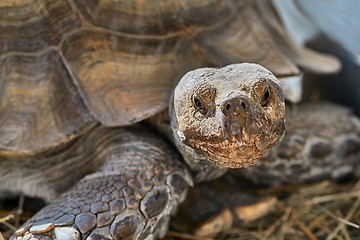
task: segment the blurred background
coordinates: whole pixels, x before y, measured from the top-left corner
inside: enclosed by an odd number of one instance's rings
[[[360,2],[356,0],[318,0],[314,1],[292,0],[287,1],[273,0],[274,5],[287,31],[295,41],[302,45],[307,46],[317,51],[332,54],[340,59],[342,67],[339,73],[323,76],[306,73],[304,77],[304,99],[316,99],[320,98],[327,99],[352,107],[359,116],[360,112],[360,14]]]

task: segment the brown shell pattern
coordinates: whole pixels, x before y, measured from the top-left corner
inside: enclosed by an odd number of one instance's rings
[[[256,62],[265,66],[279,76],[286,76],[299,73],[299,68],[311,71],[332,72],[338,64],[333,58],[315,53],[294,44],[286,34],[268,1],[258,0],[219,1],[207,0],[166,0],[162,1],[88,0],[0,0],[0,154],[31,154],[51,148],[79,135],[97,122],[109,126],[119,126],[132,124],[148,117],[167,107],[169,97],[174,86],[183,74],[189,70],[203,66],[222,66],[230,63],[245,62]]]

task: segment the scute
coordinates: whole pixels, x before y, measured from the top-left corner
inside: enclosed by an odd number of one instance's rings
[[[110,0],[101,1],[97,0],[91,1],[77,1],[76,4],[86,20],[95,25],[123,33],[140,35],[142,34],[157,35],[161,35],[171,31],[181,31],[181,23],[174,18],[181,8],[172,0],[158,1],[119,1],[115,2]]]
[[[294,43],[286,32],[284,28],[277,19],[278,17],[275,11],[272,10],[272,6],[269,1],[265,0],[256,0],[259,4],[257,5],[263,17],[263,21],[264,23],[270,31],[269,32],[273,38],[277,39],[276,43],[278,48],[290,59],[295,62],[298,66],[300,68],[307,72],[318,73],[331,73],[336,72],[340,70],[341,66],[340,62],[334,57],[330,55],[326,54],[320,54],[310,49],[304,48],[301,46]]]
[[[0,3],[0,56],[9,53],[17,52],[22,54],[33,53],[39,51],[44,51],[50,47],[55,46],[59,44],[64,34],[72,31],[80,26],[80,22],[72,10],[68,2],[61,0],[42,1],[28,0],[9,1],[7,0]]]
[[[83,97],[93,115],[102,123],[109,126],[126,125],[137,122],[166,108],[168,104],[168,98],[177,79],[192,67],[197,65],[195,59],[186,42],[177,38],[155,39],[145,39],[122,36],[102,32],[84,31],[73,36],[65,42],[62,49],[64,56],[72,70]]]
[[[232,11],[231,14],[223,24],[218,24],[211,28],[201,32],[195,38],[197,45],[206,56],[207,61],[216,66],[221,65],[239,62],[254,62],[261,63],[278,76],[294,75],[299,74],[299,70],[294,62],[281,52],[275,42],[271,40],[271,34],[263,23],[263,19],[260,18],[256,8],[253,4],[243,1],[239,1],[235,7],[237,11]]]
[[[259,63],[270,69],[278,76],[287,76],[299,73],[299,66],[304,69],[322,73],[336,71],[338,67],[336,60],[323,55],[310,62],[315,53],[307,54],[303,48],[295,46],[287,36],[281,24],[268,7],[261,7],[265,1],[241,0],[237,1],[191,0],[142,1],[78,0],[8,0],[0,2],[0,82],[2,94],[0,101],[0,152],[11,152],[19,154],[30,154],[44,150],[63,143],[76,136],[89,125],[97,121],[108,126],[119,126],[132,124],[153,115],[166,108],[173,87],[184,73],[192,69],[204,66],[221,66],[231,63],[250,61]],[[324,60],[331,65],[327,68],[322,68]],[[26,86],[26,91],[18,92]]]
[[[91,125],[92,119],[81,99],[78,95],[75,87],[62,62],[60,57],[56,51],[51,51],[35,56],[25,56],[13,55],[0,60],[2,71],[0,75],[0,107],[1,111],[0,120],[0,149],[5,152],[10,151],[21,153],[27,153],[32,149],[43,150],[60,142],[66,141],[72,138],[86,125]]]
[[[184,0],[176,1],[172,0],[152,1],[131,1],[93,0],[91,1],[77,1],[75,2],[81,12],[90,23],[99,26],[116,31],[127,34],[155,36],[163,36],[167,34],[173,34],[182,35],[184,30],[187,26],[200,28],[213,25],[227,17],[234,5],[234,1],[223,0],[219,1],[209,0],[200,0],[196,1],[190,0]]]

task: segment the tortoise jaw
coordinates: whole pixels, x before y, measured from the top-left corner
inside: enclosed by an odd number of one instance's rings
[[[276,121],[272,121],[260,114],[259,116],[230,124],[227,122],[208,124],[212,126],[222,126],[220,127],[207,128],[206,134],[202,134],[201,127],[197,128],[193,128],[182,131],[178,130],[176,135],[181,136],[182,143],[193,150],[194,154],[192,158],[197,160],[204,160],[222,168],[244,168],[255,164],[257,160],[261,158],[268,150],[282,139],[285,129],[284,119],[280,119]]]
[[[194,150],[196,154],[196,158],[206,160],[219,167],[234,168],[243,168],[255,164],[257,160],[261,158],[269,149],[281,140],[285,130],[285,123],[283,117],[277,118],[272,118],[266,110],[258,104],[249,104],[249,110],[245,113],[238,112],[229,116],[221,115],[216,115],[206,121],[201,121],[202,124],[194,125],[190,128],[187,126],[182,133],[184,139],[183,143]]]
[[[217,136],[212,138],[197,137],[187,138],[186,145],[194,149],[200,158],[220,167],[231,168],[243,168],[255,164],[257,160],[269,150],[279,139],[268,136],[261,133],[255,133],[256,131],[251,131],[244,127],[232,134],[230,138],[225,137],[221,138]]]

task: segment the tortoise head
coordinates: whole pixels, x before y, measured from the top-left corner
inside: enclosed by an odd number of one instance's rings
[[[183,145],[186,151],[191,153],[191,157],[198,160],[207,160],[218,166],[233,168],[246,167],[253,164],[274,145],[279,142],[284,134],[284,114],[285,108],[284,99],[280,83],[272,73],[260,65],[244,63],[230,65],[220,69],[206,68],[198,69],[187,73],[179,82],[174,92],[174,98],[173,113],[175,118],[172,125],[175,136]]]

